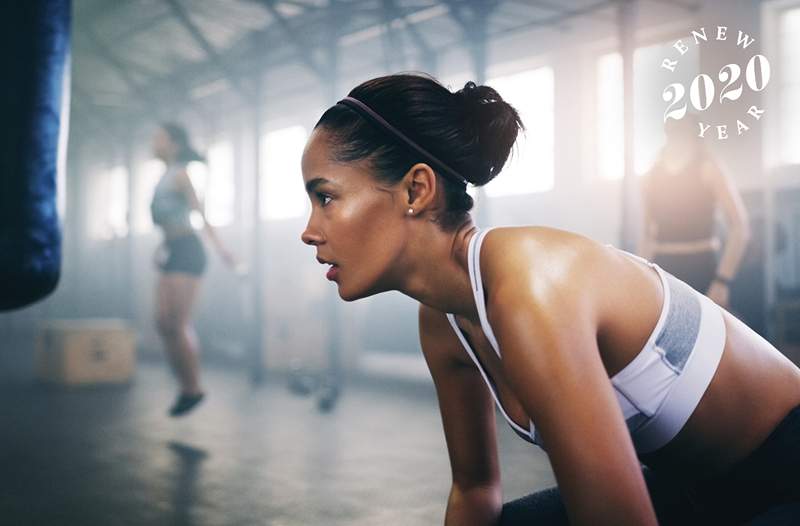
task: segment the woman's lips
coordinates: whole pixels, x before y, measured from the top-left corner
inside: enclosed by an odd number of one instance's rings
[[[338,265],[332,264],[328,271],[326,275],[326,278],[331,281],[335,281],[337,279],[338,275],[339,268]]]

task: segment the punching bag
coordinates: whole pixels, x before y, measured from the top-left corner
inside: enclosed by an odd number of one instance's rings
[[[3,56],[3,79],[0,83],[0,187],[0,311],[22,307],[42,298],[55,289],[60,275],[61,239],[56,202],[56,182],[58,166],[60,129],[69,123],[62,121],[62,106],[69,105],[64,90],[69,51],[70,0],[24,0],[3,2],[0,6],[0,52]]]

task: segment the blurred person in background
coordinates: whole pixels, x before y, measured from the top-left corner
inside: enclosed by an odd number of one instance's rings
[[[720,169],[702,138],[698,136],[699,122],[695,115],[689,113],[681,120],[668,120],[665,128],[666,142],[655,164],[644,177],[642,184],[642,196],[644,221],[640,233],[639,252],[645,259],[649,259],[725,308],[729,308],[730,283],[735,278],[750,236],[747,212],[740,196],[729,176]],[[716,210],[724,211],[727,235],[723,246],[713,230]]]
[[[155,132],[152,142],[152,149],[155,156],[165,163],[166,168],[155,189],[151,203],[152,221],[161,228],[164,238],[156,253],[156,264],[160,272],[157,287],[156,319],[158,332],[162,340],[173,372],[179,383],[180,391],[168,413],[176,418],[187,413],[203,400],[204,392],[200,382],[198,341],[191,320],[191,316],[207,261],[202,241],[193,228],[190,219],[191,211],[197,211],[202,219],[205,232],[224,262],[233,269],[237,266],[236,260],[223,244],[212,226],[208,222],[187,171],[187,165],[194,161],[204,162],[204,158],[192,147],[186,130],[176,123],[164,123]]]

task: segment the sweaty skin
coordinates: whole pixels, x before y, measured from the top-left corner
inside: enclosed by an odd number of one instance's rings
[[[437,221],[444,203],[431,167],[422,163],[412,166],[399,183],[389,186],[376,181],[367,162],[342,164],[331,160],[330,137],[320,128],[313,133],[303,155],[303,177],[312,202],[311,216],[301,239],[315,248],[321,262],[338,264],[336,280],[340,296],[347,301],[394,289],[420,301],[420,338],[437,390],[453,475],[446,524],[492,524],[498,518],[502,502],[492,401],[487,388],[443,315],[452,312],[497,387],[501,401],[512,419],[525,428],[529,418],[535,421],[545,443],[572,524],[656,524],[656,520],[632,444],[609,379],[640,351],[656,323],[664,300],[661,282],[653,269],[580,235],[543,227],[498,228],[487,235],[480,257],[489,317],[504,358],[498,359],[481,330],[468,276],[467,247],[476,230],[467,216],[457,228],[446,232]],[[690,478],[724,469],[756,448],[789,410],[800,403],[800,370],[746,326],[725,311],[727,339],[720,366],[695,412],[674,440],[657,453],[655,460]]]

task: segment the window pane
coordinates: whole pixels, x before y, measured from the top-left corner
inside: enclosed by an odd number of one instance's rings
[[[600,176],[607,179],[618,179],[624,176],[624,102],[622,86],[623,71],[622,56],[618,53],[610,53],[600,57],[597,63],[597,151],[598,171]]]
[[[261,158],[263,182],[261,188],[261,213],[262,219],[283,219],[303,216],[307,212],[308,202],[303,184],[300,164],[302,153],[307,137],[306,129],[301,126],[293,126],[265,134],[261,141]]]
[[[107,196],[108,201],[107,216],[107,221],[110,232],[115,237],[123,237],[127,235],[128,231],[128,223],[127,219],[128,211],[128,173],[126,168],[122,166],[116,166],[108,173],[108,182],[109,186]]]
[[[780,135],[781,145],[781,162],[785,164],[800,164],[800,128],[797,123],[800,123],[800,84],[782,86],[781,99],[780,125],[781,131]]]
[[[512,154],[500,175],[486,187],[487,196],[492,197],[547,191],[553,189],[554,177],[554,104],[553,71],[549,66],[490,80],[486,83],[496,89],[502,97],[517,109],[526,128],[525,133],[521,133]]]
[[[783,82],[789,84],[795,84],[800,83],[800,8],[796,8],[784,13],[781,17],[779,36],[779,41],[780,49],[779,53],[781,62],[780,67],[780,76]],[[773,68],[778,67],[773,64]]]
[[[685,55],[681,55],[674,49],[675,40],[640,48],[634,52],[634,168],[636,173],[641,175],[651,168],[665,142],[663,115],[666,108],[662,95],[664,88],[671,83],[682,83],[688,94],[689,88],[695,76],[699,73],[699,49],[691,38],[681,38],[689,48]],[[660,66],[666,57],[679,61],[673,73]]]
[[[207,188],[209,167],[205,163],[197,161],[192,161],[187,164],[186,169],[196,195],[200,202],[204,203],[207,192]],[[203,228],[203,220],[201,215],[195,210],[190,211],[190,222],[193,228],[198,230]]]
[[[797,125],[800,120],[800,7],[786,11],[781,15],[780,28],[781,85],[780,90],[780,136],[781,140],[780,155],[781,162],[787,164],[800,164],[800,130]]]
[[[688,89],[693,79],[699,72],[699,54],[691,39],[683,39],[690,49],[685,55],[679,57],[673,46],[674,40],[637,49],[634,54],[634,170],[639,176],[648,171],[656,159],[665,139],[663,128],[663,113],[666,107],[661,94],[669,83],[681,83]],[[596,110],[597,132],[596,151],[599,176],[612,179],[622,178],[624,170],[624,105],[622,57],[618,52],[600,56],[597,62],[597,93]],[[678,59],[675,71],[671,72],[661,67],[663,58]]]
[[[90,192],[90,204],[92,213],[89,219],[89,238],[106,240],[124,236],[128,234],[128,173],[124,166],[117,166],[108,171],[103,171],[94,178],[94,183]]]
[[[222,141],[212,145],[208,152],[208,168],[209,174],[206,187],[205,206],[206,217],[211,224],[217,226],[226,225],[232,223],[234,218],[234,206],[235,190],[233,147],[231,141]]]

